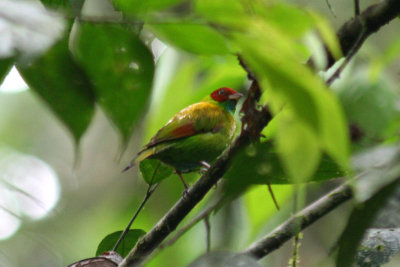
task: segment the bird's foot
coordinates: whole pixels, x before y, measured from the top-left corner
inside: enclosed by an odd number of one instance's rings
[[[182,193],[182,195],[183,199],[187,199],[189,196],[189,188],[185,188],[185,189]]]
[[[199,169],[199,173],[202,174],[203,174],[209,170],[211,166],[210,165],[210,164],[205,161],[200,161],[200,163],[203,167]]]
[[[208,170],[211,166],[208,162],[204,161],[200,161],[200,163],[204,168]]]

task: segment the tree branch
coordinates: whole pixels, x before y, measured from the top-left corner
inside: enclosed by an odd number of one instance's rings
[[[400,14],[400,1],[396,0],[384,0],[379,3],[370,6],[358,16],[348,21],[341,27],[337,33],[337,36],[341,46],[343,55],[345,56],[349,53],[356,43],[361,32],[365,30],[365,39],[395,18]],[[326,69],[330,68],[336,61],[332,54],[327,49],[326,53],[327,59],[327,64]],[[313,67],[315,66],[313,58],[312,56],[307,63]]]
[[[353,197],[353,193],[349,184],[345,183],[305,208],[303,210],[292,216],[266,236],[260,240],[250,245],[243,253],[256,258],[259,259],[267,255],[280,247],[287,241],[315,222],[340,205]]]

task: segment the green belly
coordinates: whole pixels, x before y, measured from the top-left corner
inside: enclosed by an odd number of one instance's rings
[[[202,166],[200,162],[205,161],[208,163],[213,163],[218,156],[227,148],[231,141],[231,138],[225,134],[219,133],[202,133],[204,134],[199,134],[189,137],[164,143],[157,146],[157,152],[150,157],[156,158],[182,172],[189,172],[198,169]]]

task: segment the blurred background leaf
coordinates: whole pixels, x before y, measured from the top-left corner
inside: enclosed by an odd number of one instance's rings
[[[93,116],[95,99],[92,85],[81,68],[74,61],[68,49],[68,40],[64,38],[53,47],[44,55],[33,61],[24,63],[18,65],[18,70],[31,89],[41,96],[56,114],[66,125],[73,135],[77,143],[87,128]]]
[[[100,25],[82,24],[75,46],[75,51],[76,57],[86,72],[93,83],[96,97],[98,102],[122,135],[125,144],[131,135],[135,124],[143,113],[148,104],[153,77],[154,69],[153,56],[139,38],[130,30],[118,25]]]

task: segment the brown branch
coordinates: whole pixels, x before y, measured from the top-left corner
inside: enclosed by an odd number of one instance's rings
[[[400,14],[400,1],[396,0],[385,0],[370,6],[358,16],[348,21],[341,27],[337,33],[337,36],[341,46],[343,55],[345,56],[349,53],[356,43],[359,37],[361,32],[365,31],[365,39],[380,29],[380,28],[394,19]],[[336,61],[332,54],[327,49],[327,64],[326,69],[330,68]],[[314,68],[315,65],[312,56],[307,63]]]
[[[303,210],[292,216],[282,224],[275,229],[265,237],[249,246],[243,253],[256,258],[259,259],[267,255],[280,247],[287,241],[295,236],[316,221],[345,202],[353,197],[353,194],[350,185],[347,183],[340,186],[305,208]]]

